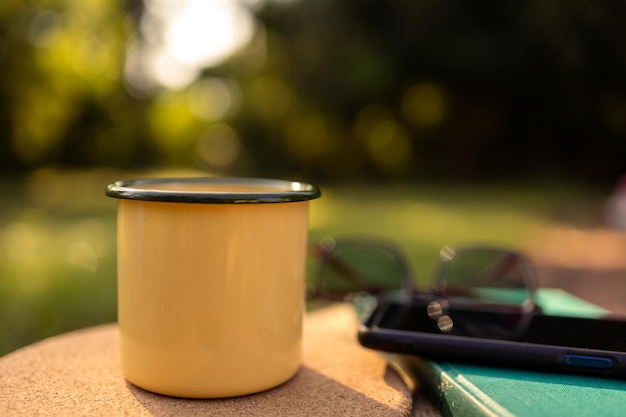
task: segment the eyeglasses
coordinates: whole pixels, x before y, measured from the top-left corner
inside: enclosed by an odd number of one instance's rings
[[[464,247],[460,248],[444,247],[440,252],[440,258],[430,288],[425,290],[418,289],[413,271],[406,256],[393,242],[375,238],[326,238],[312,246],[313,255],[319,260],[318,270],[309,289],[309,297],[331,300],[354,300],[357,296],[365,294],[370,301],[382,298],[392,298],[400,302],[423,304],[425,313],[434,321],[442,332],[462,332],[494,338],[506,338],[521,331],[538,308],[535,301],[537,282],[535,269],[530,259],[521,253],[502,248],[490,247]],[[481,317],[494,312],[498,313],[499,322],[487,322]]]

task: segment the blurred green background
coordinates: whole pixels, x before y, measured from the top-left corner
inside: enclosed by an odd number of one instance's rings
[[[56,333],[115,320],[115,201],[103,197],[106,184],[125,177],[164,175],[225,175],[278,177],[315,182],[323,188],[324,196],[311,204],[311,239],[340,234],[376,234],[394,238],[410,253],[421,284],[426,286],[441,245],[462,242],[500,243],[527,249],[541,264],[590,270],[623,268],[624,236],[608,227],[605,206],[626,166],[626,4],[618,1],[526,1],[513,4],[480,1],[268,0],[83,0],[3,0],[0,4],[0,240],[0,354]]]

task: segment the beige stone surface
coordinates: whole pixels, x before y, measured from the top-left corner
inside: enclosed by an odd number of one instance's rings
[[[398,375],[389,368],[383,356],[360,347],[356,339],[357,322],[351,306],[339,304],[307,315],[304,332],[303,365],[295,377],[281,386],[262,393],[237,398],[205,400],[174,398],[151,393],[134,386],[123,378],[119,366],[117,325],[113,324],[89,328],[57,336],[26,347],[0,358],[0,416],[236,416],[406,416],[411,414],[411,392]]]

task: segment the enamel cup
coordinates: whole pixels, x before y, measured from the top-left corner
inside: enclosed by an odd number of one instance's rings
[[[118,199],[118,315],[122,370],[128,381],[149,391],[172,396],[195,398],[213,398],[237,396],[259,392],[276,386],[291,378],[300,367],[309,201],[320,196],[319,188],[305,183],[265,179],[212,177],[208,178],[148,179],[121,181],[109,185],[105,194]]]

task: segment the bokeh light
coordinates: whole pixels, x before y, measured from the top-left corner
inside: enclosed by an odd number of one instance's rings
[[[404,114],[408,121],[418,128],[423,128],[434,127],[443,123],[448,116],[448,111],[449,105],[447,101],[446,94],[441,86],[431,82],[426,82],[417,84],[408,89],[402,97],[401,106]]]
[[[380,171],[384,173],[401,172],[408,167],[412,159],[412,154],[411,136],[407,129],[398,121],[390,110],[378,105],[373,105],[365,108],[358,114],[353,127],[354,133],[365,149],[369,158]]]
[[[333,125],[332,120],[318,112],[312,111],[301,113],[285,124],[284,133],[286,141],[285,145],[290,152],[298,161],[303,162],[321,161],[327,155],[331,153],[334,149],[333,143],[337,140],[337,127]]]
[[[226,116],[229,112],[235,112],[240,103],[241,95],[239,89],[233,81],[212,77],[200,79],[189,88],[188,97],[190,110],[194,115],[203,120],[209,122],[219,120]]]
[[[242,2],[231,0],[215,0],[211,1],[197,0],[145,0],[146,12],[142,17],[139,37],[128,51],[131,56],[127,67],[128,79],[136,87],[144,89],[153,82],[170,89],[181,89],[192,83],[203,68],[217,65],[249,42],[255,31],[255,22],[248,8]]]
[[[225,124],[215,124],[208,127],[202,132],[197,144],[198,154],[203,162],[211,168],[224,168],[234,163],[240,154],[241,148],[241,142],[239,136],[233,128]]]
[[[293,93],[285,82],[278,77],[262,76],[254,80],[250,87],[248,92],[249,102],[255,113],[262,119],[269,122],[277,121],[288,115],[290,111],[297,110],[292,107],[295,103],[295,98]]]

